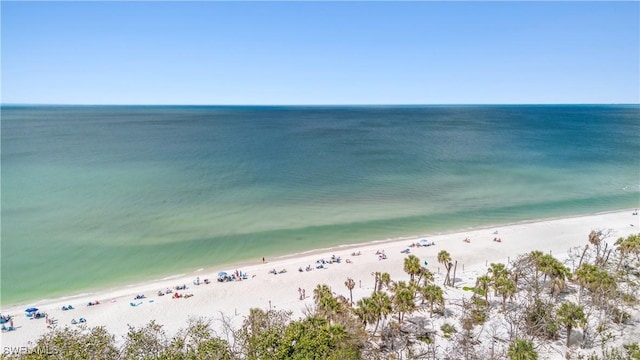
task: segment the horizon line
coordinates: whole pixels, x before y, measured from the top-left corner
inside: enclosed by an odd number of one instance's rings
[[[208,106],[231,107],[237,106],[256,107],[279,107],[283,106],[294,107],[338,107],[342,106],[347,107],[367,106],[372,107],[378,106],[382,107],[395,106],[467,106],[490,105],[640,105],[640,102],[636,103],[617,102],[601,103],[597,102],[573,103],[569,102],[565,103],[557,103],[400,103],[378,104],[371,103],[335,104],[328,103],[322,104],[217,104],[195,103],[191,104],[183,103],[170,104],[136,103],[97,103],[93,104],[73,103],[0,103],[0,106],[159,106]]]

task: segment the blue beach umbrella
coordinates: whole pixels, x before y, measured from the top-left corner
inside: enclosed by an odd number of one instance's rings
[[[226,272],[222,271],[218,273],[218,276],[225,276],[228,274]]]
[[[36,308],[29,308],[24,311],[28,313],[36,312],[39,310]]]

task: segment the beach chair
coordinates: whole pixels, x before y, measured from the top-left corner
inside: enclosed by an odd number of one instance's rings
[[[4,325],[2,325],[1,331],[4,332],[8,332],[13,331],[16,329],[12,326],[7,327]]]

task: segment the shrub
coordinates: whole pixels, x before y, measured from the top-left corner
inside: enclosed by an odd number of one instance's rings
[[[446,323],[441,326],[442,333],[443,332],[445,338],[450,338],[452,334],[456,333],[457,331],[457,329],[452,325],[448,323]]]

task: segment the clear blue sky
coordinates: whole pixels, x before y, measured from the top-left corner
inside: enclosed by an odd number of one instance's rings
[[[417,104],[480,103],[639,103],[640,93],[640,2],[347,2],[188,2],[1,2],[2,103],[124,104]]]

